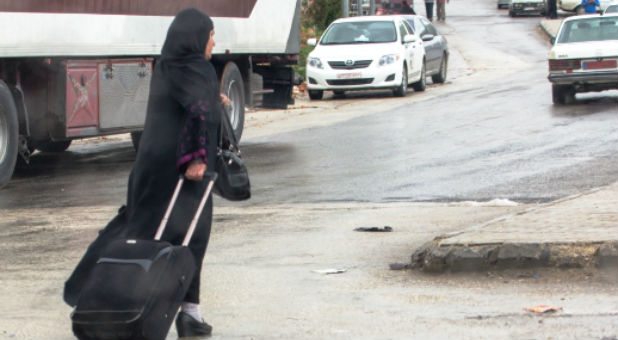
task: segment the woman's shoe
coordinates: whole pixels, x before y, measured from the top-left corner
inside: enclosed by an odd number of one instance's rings
[[[180,311],[176,319],[176,324],[177,332],[179,337],[189,337],[210,336],[212,332],[212,326],[208,325],[206,322],[202,321],[201,322],[195,319],[187,313]]]

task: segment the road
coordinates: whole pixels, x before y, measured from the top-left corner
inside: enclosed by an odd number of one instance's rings
[[[372,114],[317,129],[309,129],[253,140],[245,146],[249,164],[259,175],[254,177],[258,187],[254,203],[281,202],[367,201],[371,202],[489,200],[495,198],[505,198],[522,202],[548,201],[613,182],[618,177],[618,97],[616,92],[579,96],[577,105],[558,107],[551,104],[551,88],[546,78],[548,43],[537,35],[538,17],[513,19],[503,16],[475,16],[456,16],[444,30],[453,46],[465,46],[467,54],[454,57],[473,60],[468,64],[474,73],[491,74],[492,79],[477,79],[455,69],[453,81],[457,83],[442,86],[443,92],[437,95],[432,87],[426,92],[430,98],[414,93],[404,100],[397,100],[398,105],[384,110],[376,109],[373,103],[392,100],[388,91],[372,95],[355,93],[348,95],[353,99],[327,98],[345,110],[348,103],[363,101]]]
[[[312,102],[301,96],[293,109],[285,111],[258,111],[248,114],[242,148],[252,176],[253,199],[239,204],[216,199],[214,229],[204,266],[202,312],[215,329],[213,338],[345,339],[442,338],[492,339],[509,338],[615,338],[618,334],[618,289],[613,281],[594,272],[571,270],[534,270],[453,274],[435,276],[412,271],[391,271],[388,264],[406,262],[415,249],[435,236],[523,210],[537,203],[617,181],[618,96],[616,92],[579,96],[576,106],[553,107],[544,63],[549,46],[538,28],[539,17],[510,18],[490,0],[452,0],[447,7],[447,22],[438,26],[447,36],[452,52],[447,85],[430,85],[425,93],[411,93],[405,98],[392,98],[388,92],[370,91]],[[71,339],[69,309],[60,299],[62,284],[88,244],[124,200],[126,181],[134,157],[129,138],[123,136],[77,142],[65,154],[34,154],[32,167],[25,169],[0,192],[0,241],[0,291],[4,308],[0,313],[0,339]],[[534,315],[523,308],[546,303],[564,308],[555,314]],[[392,226],[393,233],[355,233],[354,227]],[[346,270],[342,274],[326,275],[314,272],[330,268]],[[485,202],[498,197],[509,201]],[[176,337],[173,328],[168,338]]]

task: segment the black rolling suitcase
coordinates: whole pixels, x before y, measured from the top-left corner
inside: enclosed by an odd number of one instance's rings
[[[191,283],[196,268],[194,257],[187,246],[196,227],[197,222],[214,184],[217,175],[212,173],[211,178],[182,244],[178,246],[160,240],[162,234],[184,180],[179,180],[169,206],[153,240],[118,239],[112,242],[103,250],[87,281],[83,287],[75,308],[71,315],[73,331],[77,339],[165,339],[174,318]]]
[[[90,273],[97,261],[102,250],[114,240],[119,239],[133,238],[134,236],[130,232],[126,225],[126,207],[122,206],[119,210],[117,216],[103,229],[99,233],[96,239],[90,244],[82,258],[70,276],[65,283],[63,294],[64,301],[71,307],[75,307],[82,288]]]

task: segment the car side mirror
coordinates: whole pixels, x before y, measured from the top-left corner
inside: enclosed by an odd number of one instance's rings
[[[311,38],[307,39],[307,44],[311,46],[316,46],[317,42],[317,39],[315,38]]]
[[[551,44],[554,45],[556,41],[556,38],[554,37],[553,36],[550,40]]]
[[[410,34],[406,34],[403,39],[403,43],[412,43],[417,41],[417,39],[415,35]]]
[[[430,41],[434,39],[434,35],[432,34],[426,34],[422,36],[422,40],[425,41]]]

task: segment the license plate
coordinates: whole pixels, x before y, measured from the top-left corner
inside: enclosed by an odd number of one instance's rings
[[[588,70],[607,69],[612,69],[617,67],[617,61],[615,60],[604,60],[600,61],[584,61],[582,66],[584,70]]]
[[[349,79],[360,78],[362,77],[362,73],[341,73],[337,75],[338,80],[339,79]]]

